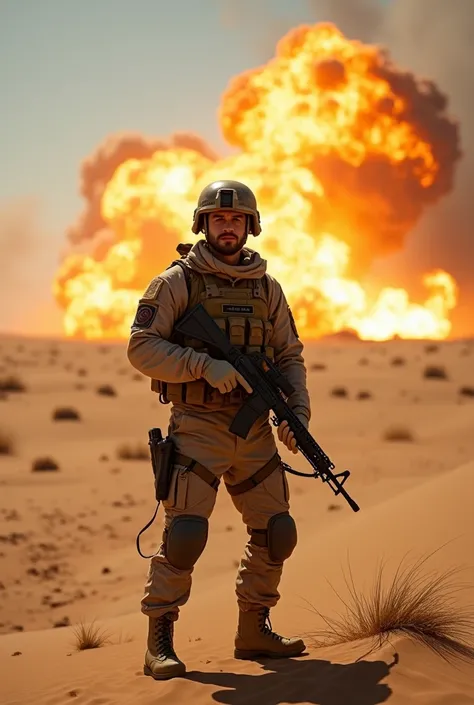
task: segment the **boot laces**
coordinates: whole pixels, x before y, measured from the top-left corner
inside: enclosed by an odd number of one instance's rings
[[[278,634],[273,632],[269,614],[271,609],[267,608],[263,608],[260,613],[260,624],[259,622],[260,629],[264,634],[268,635],[273,639],[278,641],[282,641],[283,637]]]
[[[176,658],[173,646],[174,622],[164,615],[157,620],[155,624],[155,636],[157,648],[159,655],[166,658]]]

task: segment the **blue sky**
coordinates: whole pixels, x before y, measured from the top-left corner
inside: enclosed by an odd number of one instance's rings
[[[65,245],[64,230],[75,220],[83,205],[79,193],[79,164],[110,134],[124,129],[165,138],[175,130],[190,130],[201,135],[222,152],[226,150],[215,116],[220,97],[231,77],[270,58],[271,41],[264,47],[258,38],[275,29],[255,26],[270,2],[272,22],[284,31],[301,22],[311,22],[305,0],[261,0],[257,16],[252,10],[253,0],[234,2],[217,0],[0,0],[0,94],[2,98],[0,141],[0,208],[16,200],[31,197],[38,201],[40,240],[29,252],[29,262],[14,263],[18,273],[11,286],[30,285],[49,300],[48,287],[57,266],[59,249]],[[26,321],[34,325],[36,314],[30,303],[20,311],[14,303],[1,311],[0,330],[23,329]],[[51,328],[56,331],[59,319],[51,308]]]
[[[0,196],[2,200],[31,193],[40,197],[45,204],[47,221],[55,230],[69,224],[80,205],[78,190],[79,163],[110,133],[122,130],[136,130],[145,134],[166,136],[176,130],[191,130],[200,134],[220,149],[224,148],[216,118],[216,110],[222,93],[231,77],[254,65],[261,58],[251,30],[246,33],[241,16],[235,29],[229,28],[230,4],[217,0],[85,0],[4,0],[0,5],[0,90],[7,108],[2,114],[1,148],[4,168],[0,171]],[[288,26],[308,19],[305,2],[294,0],[272,0],[273,14],[288,18]],[[241,6],[251,19],[250,4],[244,1]]]

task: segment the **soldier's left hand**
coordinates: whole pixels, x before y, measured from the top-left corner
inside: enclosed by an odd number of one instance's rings
[[[287,421],[283,421],[278,427],[277,433],[279,440],[285,444],[289,450],[290,450],[295,454],[299,453],[296,447],[296,441],[293,433],[290,429]],[[298,418],[303,425],[308,429],[308,422],[307,417],[303,415],[297,414]]]
[[[277,434],[280,441],[286,445],[289,450],[295,454],[299,453],[296,447],[296,441],[293,433],[290,429],[287,421],[285,419],[278,427]]]

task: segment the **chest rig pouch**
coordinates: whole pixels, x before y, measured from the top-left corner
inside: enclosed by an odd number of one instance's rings
[[[212,275],[200,275],[194,272],[189,291],[188,311],[200,302],[209,314],[228,337],[231,343],[245,353],[257,351],[265,353],[270,359],[274,360],[274,349],[269,345],[273,332],[273,326],[269,320],[268,299],[265,278],[238,280],[233,284],[228,280]],[[184,404],[199,408],[221,408],[231,405],[240,405],[249,394],[240,386],[226,394],[222,394],[203,379],[184,383],[168,383],[158,380],[152,380],[152,390],[160,394],[160,402]],[[218,349],[212,349],[200,340],[184,337],[173,331],[170,341],[185,347],[190,347],[199,352],[207,352],[212,358],[223,359]]]

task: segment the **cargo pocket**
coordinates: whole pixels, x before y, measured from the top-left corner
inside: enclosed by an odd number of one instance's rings
[[[173,467],[170,484],[170,490],[167,499],[163,501],[163,505],[167,508],[180,509],[184,509],[186,505],[186,498],[187,492],[186,481],[183,477],[183,473],[187,473],[185,466],[176,464]]]
[[[245,319],[240,317],[231,317],[228,319],[229,325],[229,336],[231,344],[237,346],[245,346]]]
[[[248,346],[258,346],[260,349],[264,342],[264,326],[263,321],[249,317],[248,322],[249,329],[248,336]]]
[[[174,467],[173,472],[168,499],[162,503],[167,508],[172,509],[178,512],[192,513],[194,512],[202,516],[209,516],[216,499],[216,490],[194,473],[189,471],[186,466],[177,463]]]
[[[204,380],[193,380],[195,381],[187,382],[185,384],[186,391],[185,396],[185,402],[188,404],[192,404],[203,405],[205,402],[205,398],[206,384]]]

